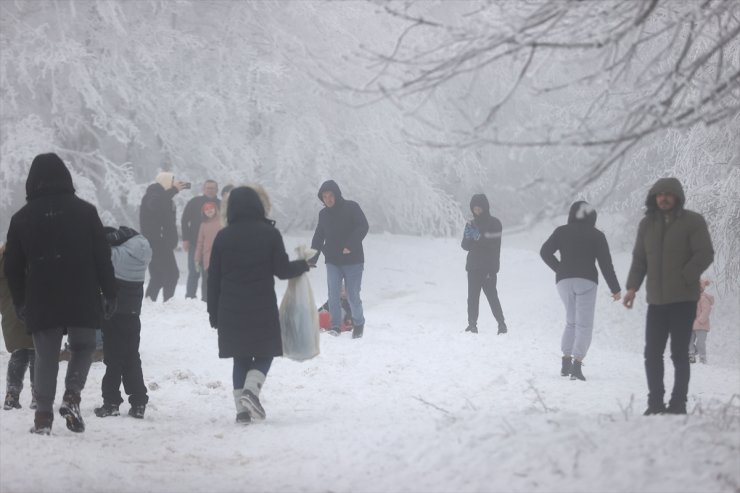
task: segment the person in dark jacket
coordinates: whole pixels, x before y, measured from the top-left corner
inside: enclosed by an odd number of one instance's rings
[[[700,276],[713,262],[714,252],[707,224],[701,215],[684,208],[685,195],[679,179],[673,178],[661,178],[653,185],[647,195],[645,216],[639,225],[623,302],[626,308],[632,308],[636,292],[647,275],[646,289],[648,306],[646,324],[645,365],[648,387],[648,407],[644,414],[648,415],[664,413],[677,414],[686,414],[686,404],[690,375],[689,348],[700,290]],[[664,402],[664,373],[663,356],[669,335],[671,340],[671,357],[674,367],[674,385],[668,408]]]
[[[179,272],[173,250],[177,247],[178,237],[176,222],[176,207],[173,201],[173,197],[187,186],[184,182],[176,181],[173,174],[169,172],[162,172],[157,175],[155,182],[148,187],[140,205],[140,225],[141,233],[148,241],[152,250],[152,257],[149,267],[150,277],[145,296],[155,302],[161,289],[164,303],[173,296],[179,276]]]
[[[118,300],[117,307],[110,320],[104,321],[102,326],[104,353],[105,374],[102,380],[102,391],[103,405],[93,410],[98,417],[119,416],[119,406],[123,401],[120,390],[122,382],[130,404],[129,415],[136,418],[143,419],[148,401],[147,389],[144,381],[139,350],[141,327],[140,316],[144,290],[145,273],[152,256],[152,251],[147,240],[135,230],[124,226],[118,228],[106,227],[106,239],[111,246],[113,266],[118,287]]]
[[[71,354],[65,381],[66,390],[59,411],[71,431],[82,432],[86,428],[79,409],[81,391],[84,387],[91,363],[91,356],[95,346],[95,328],[99,327],[101,314],[109,317],[115,308],[117,289],[110,257],[111,253],[96,208],[76,196],[69,170],[55,153],[40,154],[33,160],[26,183],[27,203],[11,219],[6,250],[5,271],[16,311],[32,335],[36,352],[34,383],[37,406],[32,433],[49,434],[51,430],[59,364],[59,352],[63,335],[67,331]]]
[[[596,212],[586,201],[577,201],[571,205],[567,224],[557,228],[541,247],[540,255],[544,261],[556,274],[557,290],[566,308],[566,323],[561,342],[562,358],[560,375],[586,381],[582,371],[582,364],[590,345],[592,337],[598,278],[596,261],[609,287],[613,300],[618,301],[621,297],[621,289],[614,270],[608,243],[604,234],[595,227],[597,216]],[[560,259],[554,255],[559,251]]]
[[[243,423],[265,419],[265,412],[259,400],[259,396],[274,357],[282,355],[282,343],[276,294],[274,288],[274,276],[283,279],[297,277],[310,269],[306,260],[289,261],[280,232],[274,226],[274,222],[266,218],[263,203],[255,190],[248,187],[236,187],[229,194],[227,209],[227,226],[217,234],[212,247],[209,269],[207,306],[211,326],[218,330],[219,358],[233,358],[233,392],[237,413],[236,422]]]
[[[189,200],[184,209],[181,220],[182,247],[188,254],[188,275],[186,287],[186,298],[196,298],[198,283],[200,272],[196,265],[195,258],[196,245],[200,226],[203,220],[202,210],[205,203],[213,203],[220,208],[220,201],[217,197],[218,191],[218,185],[216,181],[209,179],[205,181],[203,188],[203,194],[195,197]]]
[[[339,336],[341,332],[340,323],[342,319],[341,298],[342,281],[346,287],[347,297],[351,308],[353,325],[352,338],[359,338],[363,337],[365,320],[360,294],[364,263],[364,254],[362,242],[369,230],[367,219],[357,202],[345,199],[338,185],[332,180],[327,180],[321,186],[318,193],[319,200],[326,206],[320,211],[318,222],[310,247],[318,252],[310,261],[312,265],[316,263],[320,254],[324,253],[327,271],[328,301],[333,327],[328,331],[330,335]]]
[[[33,384],[35,352],[32,337],[27,333],[25,325],[16,315],[4,270],[5,254],[5,246],[3,242],[0,246],[0,315],[2,319],[2,330],[5,346],[10,355],[6,377],[6,393],[3,406],[3,410],[21,409],[20,394],[23,388],[23,383],[27,367],[30,371],[31,392],[32,396],[30,409],[36,409],[36,401],[33,395]]]
[[[497,288],[497,275],[500,265],[500,256],[502,229],[502,225],[499,219],[491,215],[489,202],[485,194],[476,194],[471,198],[470,209],[473,214],[473,220],[466,224],[461,247],[467,252],[466,269],[468,277],[468,325],[465,332],[478,333],[477,322],[479,314],[479,303],[481,289],[485,294],[498,326],[497,334],[507,334],[507,327],[498,295]]]

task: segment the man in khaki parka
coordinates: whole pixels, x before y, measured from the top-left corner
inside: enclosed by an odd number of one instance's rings
[[[686,414],[686,404],[690,374],[688,351],[697,304],[700,294],[700,276],[713,261],[714,253],[710,236],[705,220],[699,213],[684,209],[685,197],[680,181],[675,178],[662,178],[657,181],[650,190],[645,204],[647,209],[645,216],[640,222],[633,252],[633,258],[626,285],[627,291],[623,301],[625,307],[632,308],[636,292],[646,276],[648,310],[646,320],[645,366],[649,393],[646,415],[666,413],[675,414]],[[673,390],[667,409],[663,401],[665,390],[663,381],[664,373],[663,354],[669,335],[671,340],[671,356],[675,373]]]

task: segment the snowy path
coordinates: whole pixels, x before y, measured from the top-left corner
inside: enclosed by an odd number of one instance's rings
[[[723,345],[721,328],[709,336],[710,365],[693,365],[688,417],[642,417],[646,394],[642,356],[644,301],[631,313],[610,300],[602,281],[597,308],[597,328],[584,371],[588,382],[573,382],[559,376],[559,340],[563,314],[551,274],[534,250],[505,245],[498,288],[511,333],[496,337],[493,319],[483,298],[478,335],[466,334],[464,254],[455,240],[371,234],[366,243],[367,257],[363,296],[367,320],[366,337],[358,342],[346,334],[339,338],[322,335],[322,355],[304,364],[278,358],[272,368],[262,396],[268,420],[244,428],[234,424],[230,360],[218,360],[215,333],[209,328],[203,303],[182,298],[181,290],[168,305],[146,303],[143,316],[142,357],[151,399],[144,422],[126,416],[97,419],[91,410],[99,404],[103,364],[94,364],[81,402],[88,429],[83,435],[71,434],[57,416],[52,438],[28,435],[33,413],[27,409],[0,413],[0,492],[44,491],[542,491],[737,491],[740,486],[740,352],[735,341]],[[721,310],[726,335],[737,334],[738,307]],[[325,301],[325,279],[322,265],[311,274],[317,302]],[[616,255],[615,264],[621,282],[626,275],[628,256]],[[0,355],[0,385],[4,388],[8,354]],[[21,400],[25,407],[30,397],[25,390]],[[287,238],[289,247],[299,239]],[[63,386],[63,362],[59,385]]]

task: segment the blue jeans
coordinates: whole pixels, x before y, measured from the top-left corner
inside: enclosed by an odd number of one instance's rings
[[[249,357],[234,357],[232,375],[234,389],[242,389],[245,384],[247,374],[249,370],[257,370],[261,372],[266,376],[271,366],[274,357]]]
[[[331,316],[332,326],[337,327],[341,324],[342,317],[341,298],[342,281],[344,281],[347,297],[352,313],[352,320],[355,327],[364,325],[365,321],[360,293],[364,263],[348,265],[338,265],[326,263],[327,273],[329,311]]]

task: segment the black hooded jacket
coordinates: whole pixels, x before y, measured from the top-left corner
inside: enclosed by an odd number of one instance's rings
[[[323,202],[322,193],[329,191],[333,192],[335,197],[335,204],[331,207],[325,207],[320,211],[318,223],[311,244],[311,248],[324,253],[326,263],[337,265],[350,265],[364,263],[364,254],[362,242],[370,229],[366,217],[357,202],[343,198],[341,191],[336,183],[332,180],[327,180],[321,186],[318,193],[319,200]],[[344,247],[350,250],[349,254],[343,254]]]
[[[102,312],[101,295],[111,299],[116,297],[116,286],[110,248],[105,238],[103,227],[95,207],[75,195],[70,173],[57,154],[41,154],[34,159],[26,182],[27,204],[12,217],[8,233],[5,269],[14,304],[25,307],[27,329],[32,332],[58,327],[71,327],[98,328]]]
[[[153,183],[147,189],[140,205],[140,225],[141,233],[149,242],[152,250],[172,250],[177,247],[178,237],[176,222],[176,207],[172,199],[178,192],[177,188],[173,187],[166,191],[160,183]]]
[[[556,282],[570,278],[582,278],[598,283],[598,273],[595,265],[597,261],[611,293],[619,293],[621,289],[614,270],[607,240],[604,234],[595,227],[597,213],[589,204],[583,201],[574,202],[569,210],[568,224],[557,228],[541,247],[540,255],[545,262],[556,274]],[[557,250],[561,253],[559,261],[554,254]]]
[[[461,244],[462,248],[468,252],[466,263],[466,272],[477,271],[492,274],[498,273],[500,266],[500,257],[502,230],[502,225],[499,219],[491,215],[489,202],[485,194],[476,194],[471,198],[470,207],[471,213],[475,206],[481,207],[483,212],[471,221],[471,225],[478,229],[481,236],[477,239],[464,237]]]
[[[284,279],[296,277],[309,270],[306,260],[289,261],[280,232],[274,226],[273,221],[266,219],[263,206],[257,193],[249,187],[237,187],[231,191],[228,201],[227,214],[228,225],[217,234],[212,249],[208,274],[208,296],[207,305],[210,318],[218,329],[219,357],[282,356],[282,344],[276,296],[274,286],[274,276]]]

